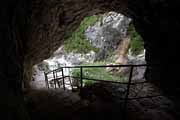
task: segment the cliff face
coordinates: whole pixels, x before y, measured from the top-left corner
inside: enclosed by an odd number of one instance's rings
[[[88,40],[89,40],[92,45],[93,46],[100,49],[96,56],[96,59],[99,60],[104,59],[109,55],[111,55],[114,50],[116,50],[121,41],[128,37],[127,32],[131,19],[121,14],[119,14],[114,12],[110,12],[103,15],[100,21],[98,21],[94,26],[90,27],[92,26],[87,27],[89,28],[85,31],[85,35]]]

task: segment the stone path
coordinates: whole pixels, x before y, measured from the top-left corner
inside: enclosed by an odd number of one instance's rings
[[[120,86],[112,84],[107,84],[101,83],[93,86],[85,87],[83,88],[81,93],[78,96],[78,93],[73,93],[67,90],[63,91],[62,89],[52,90],[54,89],[46,90],[47,89],[33,90],[27,94],[25,98],[30,115],[33,120],[73,120],[90,120],[94,119],[103,120],[113,120],[122,119],[123,115],[124,115],[123,110],[123,101],[119,99],[124,95],[124,90],[125,90],[124,86]],[[178,120],[178,112],[174,107],[174,103],[169,99],[163,96],[158,97],[141,99],[136,100],[132,100],[128,102],[127,115],[127,120]],[[130,90],[134,90],[135,93],[130,94],[130,97],[134,97],[134,94],[137,97],[149,94],[156,93],[160,93],[158,89],[154,86],[148,82],[148,84],[141,86],[136,86]],[[138,87],[142,89],[138,92]],[[137,91],[138,95],[135,94]]]

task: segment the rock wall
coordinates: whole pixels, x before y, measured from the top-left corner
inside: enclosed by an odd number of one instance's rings
[[[179,10],[180,4],[180,2],[176,0],[172,2],[167,2],[167,0],[151,0],[147,1],[139,0],[134,0],[136,1],[129,2],[128,7],[129,5],[130,12],[134,21],[134,23],[136,30],[140,33],[143,38],[145,42],[146,56],[146,60],[148,64],[156,64],[159,66],[149,67],[147,68],[146,75],[146,79],[150,80],[155,83],[156,83],[168,93],[173,94],[177,94],[180,92],[179,90],[179,86],[177,83],[179,75],[178,74],[179,60],[178,56],[179,52],[178,41],[180,30],[180,20],[179,16],[175,13]]]
[[[0,49],[0,79],[2,84],[1,85],[3,90],[3,94],[1,94],[2,101],[1,102],[1,106],[2,104],[4,110],[8,112],[6,119],[11,120],[16,120],[14,119],[23,120],[29,120],[29,117],[25,108],[23,94],[22,88],[23,74],[23,68],[24,54],[23,47],[25,44],[26,33],[22,30],[26,28],[26,22],[27,14],[25,8],[29,5],[22,1],[14,0],[7,0],[2,2],[0,5],[0,22],[1,20],[0,29],[0,42],[1,40]],[[18,3],[21,2],[21,4]]]
[[[119,13],[113,12],[110,12],[106,13],[101,16],[101,20],[100,20],[93,26],[89,26],[85,32],[85,34],[86,38],[90,41],[91,45],[97,48],[99,48],[99,51],[96,56],[96,60],[101,60],[105,59],[110,55],[116,50],[119,44],[121,44],[121,41],[125,40],[125,37],[126,39],[128,35],[127,32],[131,19]]]

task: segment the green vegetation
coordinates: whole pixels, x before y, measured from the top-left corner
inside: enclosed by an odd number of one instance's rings
[[[133,55],[137,55],[141,53],[142,52],[144,48],[143,45],[143,41],[141,37],[136,31],[133,25],[134,24],[130,24],[129,29],[128,27],[128,31],[131,41],[130,39],[129,49],[131,49]]]
[[[87,40],[86,39],[84,35],[85,30],[89,27],[87,26],[91,26],[93,25],[98,21],[99,17],[100,16],[95,15],[94,16],[90,16],[85,18],[81,23],[79,27],[74,31],[76,32],[73,32],[70,38],[65,41],[64,45],[65,51],[69,53],[69,52],[80,53],[87,53],[91,50],[96,51],[96,52],[100,49],[91,46],[90,42]]]
[[[116,75],[109,72],[103,67],[94,67],[90,68],[83,68],[83,76],[84,78],[93,79],[101,80],[112,81],[120,81],[118,82],[122,81],[121,82],[125,81],[125,77],[124,79],[123,75]],[[74,69],[72,72],[72,76],[76,77],[80,77],[80,69]],[[85,86],[91,85],[97,82],[91,80],[83,79],[83,84],[84,82]],[[81,65],[84,66],[93,66],[104,65],[104,63],[102,62],[96,62],[96,63]],[[79,81],[80,81],[80,79],[76,79]]]

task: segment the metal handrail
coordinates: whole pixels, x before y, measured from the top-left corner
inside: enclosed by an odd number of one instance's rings
[[[117,65],[103,65],[87,66],[66,66],[58,68],[48,72],[44,73],[45,74],[45,78],[48,79],[47,75],[51,73],[53,73],[53,79],[50,80],[54,80],[54,82],[57,80],[62,79],[63,81],[63,87],[65,90],[64,79],[65,78],[64,75],[63,69],[66,68],[79,68],[80,70],[80,75],[79,79],[80,77],[81,89],[83,86],[83,79],[86,80],[84,79],[88,80],[97,81],[108,82],[122,84],[127,84],[132,85],[145,83],[146,82],[131,83],[131,79],[130,77],[128,82],[117,82],[109,80],[102,80],[98,79],[88,78],[83,77],[83,68],[92,68],[107,67],[105,68],[110,67],[131,67],[132,70],[129,72],[133,72],[133,68],[136,67],[144,67],[151,66],[153,65],[145,64],[130,64],[124,65],[121,64]],[[54,74],[58,72],[62,72],[62,77],[60,78],[55,78]],[[75,78],[75,76],[65,76],[68,77]],[[46,80],[46,85],[48,82],[48,80]]]
[[[147,96],[141,97],[129,97],[130,89],[131,86],[133,85],[147,83],[147,81],[135,82],[132,83],[132,81],[133,71],[134,67],[147,67],[158,66],[160,65],[150,64],[152,65],[148,64],[138,64],[134,65],[134,64],[123,65],[119,64],[121,65],[104,65],[88,66],[67,66],[61,67],[51,71],[44,73],[45,77],[46,84],[49,89],[48,80],[48,79],[47,75],[51,73],[53,73],[53,77],[54,83],[58,82],[58,80],[62,79],[63,84],[63,88],[65,91],[65,78],[67,77],[72,78],[76,78],[80,79],[80,92],[83,87],[83,80],[89,80],[103,82],[115,83],[119,84],[123,84],[127,85],[126,94],[125,93],[125,98],[121,98],[119,99],[124,100],[124,108],[125,112],[127,109],[127,105],[129,100],[139,99],[148,98],[157,97],[162,95]],[[87,78],[83,76],[83,69],[86,68],[99,68],[102,67],[112,67],[110,68],[115,67],[130,67],[130,71],[129,78],[127,82],[118,82],[110,80],[103,80],[91,78]],[[63,69],[65,69],[66,68],[76,68],[80,69],[80,75],[79,77],[67,75],[65,77]],[[55,76],[55,72],[57,75],[57,72],[62,72],[62,77],[60,78],[56,78]],[[56,84],[55,87],[56,89]],[[70,83],[71,85],[71,82]]]
[[[141,67],[156,66],[160,66],[156,64],[128,64],[126,65],[118,64],[116,65],[95,65],[91,66],[87,65],[86,67],[86,65],[80,66],[65,66],[49,71],[45,73],[48,74],[54,71],[62,70],[64,68],[82,68],[80,67],[85,68],[91,68],[96,67],[94,68],[101,67]]]

